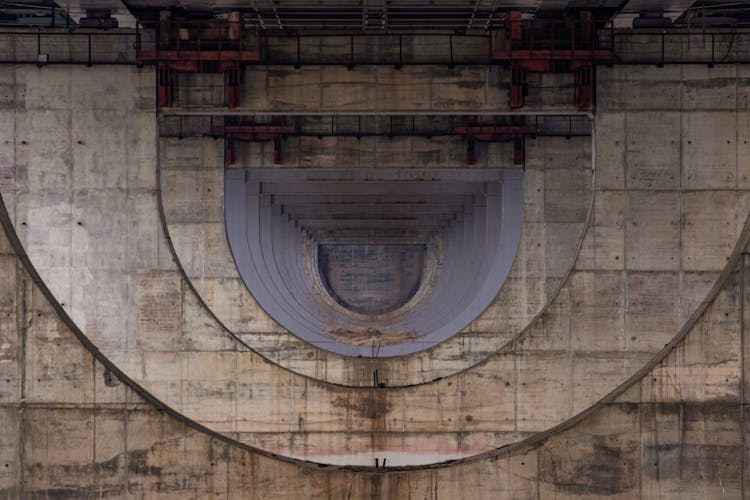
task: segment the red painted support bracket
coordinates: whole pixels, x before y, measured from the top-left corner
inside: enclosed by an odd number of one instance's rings
[[[281,163],[281,153],[282,143],[281,138],[282,137],[278,136],[274,139],[274,155],[273,164],[276,165],[280,165]]]
[[[472,165],[476,163],[475,141],[490,142],[508,142],[512,141],[514,144],[514,164],[519,165],[523,165],[525,158],[525,135],[538,135],[538,127],[525,125],[521,126],[481,126],[459,127],[454,128],[454,134],[465,135],[467,138],[467,164]]]
[[[241,71],[238,63],[234,63],[224,70],[225,85],[227,96],[227,104],[230,109],[234,109],[240,107],[241,95]]]
[[[514,110],[522,108],[524,104],[524,99],[526,91],[526,69],[518,65],[513,64],[511,67],[510,96],[509,106],[511,110]]]
[[[192,65],[187,67],[197,67],[198,63],[207,62],[220,62],[225,61],[248,62],[259,62],[261,59],[260,51],[256,50],[174,50],[149,50],[137,52],[137,61],[144,64],[149,63],[167,63],[177,65]],[[191,71],[187,69],[184,71]]]
[[[546,73],[553,72],[570,72],[576,75],[578,106],[580,110],[587,110],[591,104],[593,89],[593,74],[592,67],[597,64],[613,64],[617,59],[613,47],[597,47],[597,22],[602,26],[604,21],[595,21],[591,11],[579,11],[579,20],[561,19],[556,22],[570,37],[569,41],[557,39],[554,28],[549,28],[549,36],[539,38],[539,31],[545,30],[545,23],[551,23],[548,19],[523,21],[521,12],[512,11],[505,18],[507,37],[509,41],[508,48],[503,50],[491,50],[491,58],[492,62],[510,65],[510,110],[516,110],[523,107],[526,72]]]
[[[474,165],[476,162],[475,145],[475,141],[471,134],[467,134],[467,165]]]
[[[227,104],[232,109],[240,106],[241,94],[242,64],[261,62],[261,34],[256,31],[257,49],[248,49],[243,46],[243,24],[242,14],[238,11],[228,13],[228,20],[220,38],[216,38],[216,29],[190,31],[185,27],[187,33],[199,33],[192,39],[183,41],[174,33],[182,32],[183,25],[178,22],[167,21],[155,29],[167,35],[167,49],[159,48],[159,41],[153,49],[144,50],[139,32],[137,36],[136,49],[136,59],[139,64],[156,64],[159,69],[159,102],[161,106],[172,107],[176,81],[174,77],[175,72],[191,73],[214,72],[224,73]],[[209,49],[205,48],[208,43],[215,45]]]
[[[514,165],[523,165],[525,161],[525,135],[519,135],[515,137],[514,144]]]
[[[175,75],[173,69],[165,65],[159,65],[157,70],[158,72],[158,99],[160,107],[172,107],[174,94],[175,82]]]
[[[470,136],[476,140],[487,142],[498,142],[509,141],[518,135],[536,135],[539,131],[538,127],[523,125],[521,126],[482,126],[456,127],[453,129],[455,134]]]
[[[616,62],[616,57],[613,51],[604,49],[588,50],[518,49],[514,50],[492,50],[492,61],[498,63],[511,63],[523,67],[532,72],[551,72],[558,68],[563,68],[567,67],[572,69],[583,64],[612,64]]]
[[[218,136],[223,136],[238,140],[254,142],[262,142],[272,140],[280,136],[294,134],[296,130],[294,126],[280,125],[227,125],[225,126],[216,126],[212,127],[212,134]]]
[[[506,15],[505,20],[506,25],[508,28],[508,34],[510,39],[512,43],[521,41],[523,32],[522,29],[522,13],[519,11],[511,11]]]
[[[226,152],[226,166],[234,165],[235,161],[235,148],[234,141],[230,138],[225,138]]]
[[[274,141],[274,165],[281,165],[282,157],[282,136],[292,134],[296,131],[294,126],[280,125],[227,125],[225,126],[214,126],[211,130],[212,134],[216,136],[224,136],[226,140],[226,166],[235,164],[235,141],[260,142]]]
[[[578,106],[579,111],[583,111],[588,110],[591,106],[592,101],[593,87],[592,83],[593,79],[592,65],[584,65],[577,69],[576,74],[576,83]]]

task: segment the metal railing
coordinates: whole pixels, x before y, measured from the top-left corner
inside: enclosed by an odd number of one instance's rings
[[[587,21],[566,19],[515,19],[511,17],[505,24],[505,28],[507,35],[506,40],[498,40],[497,47],[492,48],[496,50],[519,51],[587,51],[612,50],[614,46],[614,29],[608,20],[591,20]]]
[[[683,29],[663,29],[659,30],[617,30],[613,39],[619,62],[623,64],[646,64],[660,66],[672,64],[688,64],[713,66],[719,64],[750,64],[750,30],[730,29],[697,30]]]
[[[493,64],[487,48],[493,35],[443,35],[432,33],[400,35],[396,34],[362,34],[353,35],[327,35],[347,40],[348,47],[331,54],[305,50],[307,40],[323,35],[263,35],[268,40],[264,48],[263,63],[271,65],[395,65],[442,64],[449,65],[472,64],[476,65]],[[722,64],[750,64],[750,29],[706,29],[614,30],[608,27],[605,36],[602,31],[594,40],[596,48],[611,47],[618,58],[613,64],[700,64],[708,66]],[[124,29],[105,30],[8,28],[0,30],[0,45],[11,48],[0,53],[0,64],[40,64],[39,55],[46,56],[40,65],[71,64],[93,65],[100,64],[138,64],[136,55],[139,45],[155,47],[156,43],[147,33]],[[435,46],[440,45],[445,49],[440,57],[425,59],[413,49],[405,52],[403,42],[417,36],[433,37]],[[364,45],[370,44],[377,39],[389,40],[394,49],[380,51],[374,56],[359,49]],[[469,57],[466,50],[459,50],[452,56],[452,46],[459,47],[464,39],[485,39]],[[301,50],[281,50],[274,52],[275,40],[292,39]],[[541,42],[537,31],[535,37],[528,36],[528,45],[541,49]],[[551,43],[544,42],[555,49],[563,47],[558,37]],[[581,47],[574,39],[568,45]],[[499,48],[496,40],[492,45],[493,50]]]
[[[49,64],[81,64],[91,66],[95,64],[122,64],[131,65],[136,63],[135,50],[136,33],[131,30],[62,30],[40,29],[35,30],[21,29],[8,29],[0,31],[0,40],[7,39],[8,43],[4,45],[12,48],[12,52],[0,52],[0,64],[36,64],[41,66]]]

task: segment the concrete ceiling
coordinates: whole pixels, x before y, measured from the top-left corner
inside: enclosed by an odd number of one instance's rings
[[[119,27],[128,28],[134,28],[136,24],[136,19],[127,6],[120,0],[0,0],[0,14],[13,14],[4,24],[13,25],[12,19],[17,19],[16,24],[27,26],[46,26],[63,25],[60,21],[60,16],[65,14],[52,13],[53,8],[58,12],[65,11],[69,17],[67,21],[77,24],[81,18],[86,16],[86,9],[109,9],[113,17],[117,19]],[[54,16],[55,21],[51,21]]]
[[[319,0],[314,3],[304,0],[143,0],[59,0],[53,3],[68,13],[71,19],[77,22],[89,8],[110,9],[121,27],[135,27],[136,17],[153,16],[156,11],[177,8],[192,12],[216,14],[239,9],[247,13],[249,18],[259,23],[263,29],[274,31],[325,31],[406,32],[438,30],[476,32],[503,27],[503,16],[510,10],[519,10],[530,16],[553,17],[570,10],[587,9],[597,11],[599,17],[611,18],[618,29],[632,27],[633,20],[643,11],[663,12],[664,17],[679,25],[706,26],[727,26],[750,25],[750,2],[718,0],[514,0],[507,1],[487,0]],[[0,13],[20,9],[48,9],[53,0],[0,0]]]
[[[682,25],[694,27],[727,26],[750,26],[750,2],[746,1],[716,0],[699,0],[692,5],[676,22]]]
[[[438,29],[449,30],[481,30],[501,27],[504,14],[510,10],[519,10],[529,15],[554,16],[566,11],[581,9],[597,10],[600,17],[613,19],[617,27],[631,27],[633,19],[642,11],[660,11],[672,21],[679,19],[694,4],[696,0],[514,0],[502,2],[495,0],[368,0],[357,1],[337,0],[320,0],[314,3],[303,0],[257,0],[250,2],[235,0],[124,0],[135,13],[172,8],[180,8],[190,11],[223,12],[235,9],[241,9],[254,15],[265,29],[277,30],[334,29],[373,31],[377,30],[400,31],[414,31]]]
[[[73,19],[77,21],[81,18],[86,16],[86,9],[110,9],[113,17],[117,19],[119,27],[128,28],[135,28],[136,20],[125,4],[120,0],[57,0],[58,6],[65,9]]]
[[[625,28],[632,27],[633,19],[637,17],[641,11],[662,11],[664,16],[672,21],[677,20],[691,5],[695,3],[695,0],[661,0],[657,1],[651,0],[629,0],[622,8],[614,20],[615,27],[620,28]]]
[[[361,30],[393,30],[413,31],[438,29],[461,30],[486,29],[499,22],[503,13],[511,9],[535,12],[538,8],[541,0],[513,0],[501,3],[497,0],[370,0],[355,1],[337,0],[321,0],[313,4],[302,0],[256,0],[252,2],[242,2],[235,0],[125,0],[130,8],[137,13],[155,9],[180,8],[190,11],[202,11],[223,12],[238,8],[253,14],[264,28],[278,30],[330,29]]]

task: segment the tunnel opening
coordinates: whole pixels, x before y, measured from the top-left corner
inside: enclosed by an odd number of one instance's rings
[[[225,181],[225,211],[228,235],[236,265],[251,294],[276,321],[300,338],[324,349],[351,356],[397,356],[429,348],[453,335],[479,315],[497,295],[510,270],[520,238],[522,218],[522,171],[513,169],[265,169],[228,169]]]
[[[318,271],[328,293],[338,304],[353,312],[373,317],[392,312],[405,305],[417,292],[422,281],[426,245],[404,244],[382,244],[376,236],[369,241],[344,244],[319,244],[317,250]]]

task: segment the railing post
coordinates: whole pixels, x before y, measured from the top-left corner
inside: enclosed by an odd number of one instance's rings
[[[396,67],[396,69],[401,69],[402,67],[403,62],[402,43],[402,36],[400,33],[398,36],[399,45],[398,60]]]
[[[301,66],[301,42],[299,34],[298,33],[296,39],[297,45],[296,62],[294,66],[295,69],[299,69]]]
[[[454,61],[453,40],[453,36],[449,34],[449,69],[453,69],[454,67]]]
[[[350,55],[349,62],[347,66],[348,70],[352,70],[354,65],[354,36],[350,34]]]
[[[661,34],[661,58],[659,63],[657,63],[657,67],[662,67],[664,66],[665,56],[665,35],[663,31]]]

